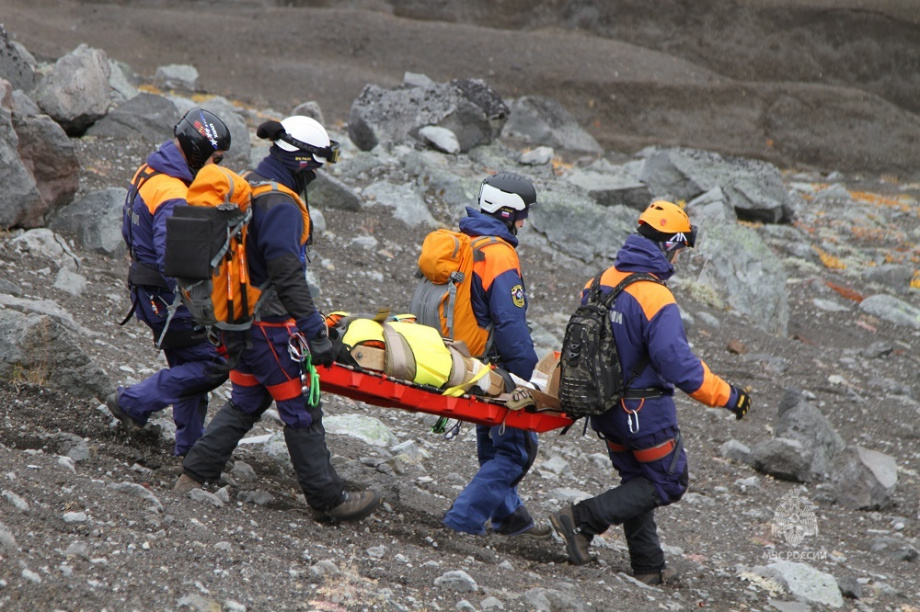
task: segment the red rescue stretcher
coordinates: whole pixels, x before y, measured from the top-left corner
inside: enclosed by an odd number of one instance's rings
[[[389,377],[385,374],[335,363],[329,367],[316,367],[321,382],[320,387],[323,392],[347,397],[377,406],[430,414],[489,426],[502,425],[539,433],[567,427],[574,421],[562,412],[547,410],[510,410],[501,402],[493,399],[468,395],[453,397],[442,395],[440,391],[431,387]]]

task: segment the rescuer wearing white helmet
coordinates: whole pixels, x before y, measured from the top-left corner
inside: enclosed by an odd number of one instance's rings
[[[378,493],[369,490],[347,492],[331,461],[325,438],[321,402],[309,403],[301,388],[301,365],[289,352],[290,340],[304,338],[314,365],[329,366],[336,354],[323,318],[316,307],[306,281],[306,247],[312,234],[305,189],[321,166],[338,160],[338,143],[330,139],[322,125],[306,116],[293,116],[280,121],[266,121],[258,127],[257,137],[273,141],[268,154],[246,177],[253,186],[252,213],[246,251],[252,284],[264,289],[246,346],[230,375],[232,389],[230,401],[216,414],[205,434],[187,455],[176,490],[186,490],[217,479],[238,443],[273,401],[285,426],[284,437],[297,478],[307,502],[318,520],[358,521],[372,513],[381,502]]]

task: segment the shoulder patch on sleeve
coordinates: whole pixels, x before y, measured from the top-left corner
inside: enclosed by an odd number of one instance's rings
[[[525,294],[523,286],[521,284],[517,284],[511,288],[511,293],[512,301],[515,306],[522,309],[525,305]]]

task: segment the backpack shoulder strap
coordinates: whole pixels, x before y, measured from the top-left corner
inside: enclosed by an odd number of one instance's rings
[[[664,286],[667,284],[657,277],[649,273],[632,273],[625,278],[604,298],[604,302],[609,308],[615,298],[628,286],[636,282],[644,281],[653,282]],[[645,351],[639,358],[632,368],[628,371],[629,377],[624,371],[623,382],[623,388],[627,389],[632,382],[641,374],[650,363],[650,355]]]
[[[665,282],[650,273],[640,272],[630,274],[626,277],[611,290],[607,295],[602,298],[604,303],[609,307],[617,296],[628,286],[636,282],[645,281],[652,282],[665,286]],[[599,274],[592,283],[591,290],[594,290],[597,286],[599,292],[599,282],[601,278]]]
[[[600,282],[603,272],[595,276],[591,281],[586,298],[587,303],[605,302],[608,308],[609,306],[616,295],[613,291],[606,300],[602,295],[600,289]]]
[[[133,225],[140,221],[133,209],[133,205],[134,201],[144,184],[153,177],[163,173],[152,168],[146,163],[140,166],[131,180],[130,180],[123,208],[123,222],[126,229],[128,241],[128,246],[132,260],[136,262],[136,256],[133,239]]]
[[[300,210],[304,223],[304,231],[302,241],[302,245],[308,245],[312,243],[313,231],[313,226],[308,207],[305,201],[295,192],[286,186],[275,181],[267,180],[253,180],[253,171],[248,171],[242,175],[250,184],[252,188],[252,195],[253,201],[260,196],[272,193],[282,193],[290,197],[297,205]]]
[[[494,236],[479,236],[471,239],[471,245],[473,252],[473,261],[485,261],[485,255],[483,251],[484,248],[492,244],[505,242]]]

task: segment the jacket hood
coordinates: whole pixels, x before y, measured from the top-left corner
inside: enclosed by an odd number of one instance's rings
[[[651,273],[663,280],[670,278],[674,273],[674,267],[668,261],[655,242],[636,233],[629,236],[617,254],[614,265],[617,270],[624,272],[646,272]]]
[[[467,217],[461,219],[459,223],[459,227],[462,232],[471,236],[496,236],[507,242],[513,247],[517,247],[518,243],[517,237],[511,234],[503,222],[489,215],[484,214],[472,207],[466,207]]]
[[[155,151],[148,156],[147,160],[147,164],[154,169],[164,174],[181,180],[188,184],[194,179],[194,175],[188,165],[184,157],[174,141],[171,140],[164,143]]]

